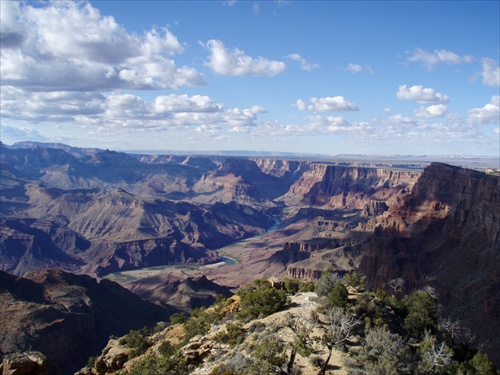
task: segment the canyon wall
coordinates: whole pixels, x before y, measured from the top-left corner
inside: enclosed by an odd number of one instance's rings
[[[332,208],[353,209],[364,209],[368,207],[378,212],[385,206],[378,206],[372,202],[383,202],[388,206],[398,202],[408,193],[420,174],[419,172],[376,168],[352,167],[312,163],[307,171],[291,186],[289,191],[285,196],[285,201],[296,199],[308,205],[327,206]]]
[[[393,206],[383,215],[372,220],[369,224],[374,230],[374,235],[366,247],[359,267],[375,288],[386,288],[389,280],[401,277],[405,282],[407,291],[417,289],[427,285],[434,287],[443,306],[443,312],[461,321],[475,332],[481,342],[489,341],[490,351],[497,363],[500,359],[497,350],[500,346],[500,241],[500,178],[475,171],[438,163],[434,163],[427,167],[413,189],[412,194],[406,197],[401,204]]]
[[[34,350],[42,352],[48,359],[49,373],[71,374],[81,367],[88,359],[102,349],[111,335],[121,336],[133,329],[140,329],[146,325],[152,327],[159,321],[167,321],[170,315],[178,310],[171,308],[162,308],[145,301],[117,284],[107,280],[97,281],[88,276],[72,274],[54,270],[31,271],[24,277],[16,277],[0,270],[0,303],[2,310],[0,317],[0,353],[7,354]]]

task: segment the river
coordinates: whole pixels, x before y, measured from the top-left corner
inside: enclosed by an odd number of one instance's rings
[[[156,276],[167,270],[180,270],[184,269],[188,270],[192,270],[217,267],[225,265],[230,265],[238,263],[237,259],[230,257],[226,255],[224,249],[239,246],[247,240],[254,239],[277,229],[281,223],[278,218],[274,218],[275,223],[264,232],[253,236],[239,240],[231,244],[217,250],[218,253],[222,261],[217,263],[198,265],[190,265],[186,264],[178,265],[166,265],[162,266],[146,267],[138,269],[117,272],[106,275],[104,278],[117,282],[125,282],[138,280],[143,278]]]

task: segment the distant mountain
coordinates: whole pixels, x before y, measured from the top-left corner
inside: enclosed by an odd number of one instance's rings
[[[18,142],[10,146],[4,144],[5,148],[17,149],[36,148],[34,147],[47,148],[60,149],[76,157],[81,156],[88,155],[92,155],[96,153],[104,151],[104,150],[96,148],[85,148],[73,147],[65,144],[59,143],[49,143],[29,141],[24,141]]]
[[[228,244],[223,254],[238,260],[238,264],[197,269],[177,280],[161,276],[127,285],[151,300],[163,303],[171,299],[188,308],[213,298],[213,285],[207,287],[211,292],[192,298],[197,282],[207,286],[209,281],[234,288],[258,277],[285,276],[314,279],[329,269],[341,274],[354,270],[362,270],[376,288],[384,288],[390,279],[403,277],[408,291],[431,284],[438,291],[444,311],[464,321],[483,340],[490,340],[497,349],[500,345],[497,321],[500,302],[498,278],[499,220],[499,176],[483,173],[486,164],[499,162],[490,158],[446,158],[449,162],[471,165],[470,169],[430,161],[428,156],[344,156],[326,160],[309,158],[169,155],[135,155],[107,150],[95,152],[48,147],[27,143],[28,148],[14,148],[0,144],[0,213],[0,269],[20,275],[39,268],[56,268],[101,277],[113,272],[168,265],[201,266],[222,261],[217,251]],[[195,280],[202,274],[209,278]]]

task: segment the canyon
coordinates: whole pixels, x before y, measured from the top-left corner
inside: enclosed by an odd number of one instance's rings
[[[217,294],[229,295],[241,286],[258,278],[296,278],[315,281],[326,269],[341,274],[356,271],[366,275],[370,287],[387,290],[389,280],[403,278],[406,292],[432,285],[436,292],[444,312],[474,330],[478,341],[491,343],[487,350],[495,361],[499,346],[500,282],[498,267],[500,259],[500,199],[498,174],[484,172],[491,164],[478,168],[479,160],[459,160],[461,165],[469,163],[481,171],[418,159],[371,160],[341,157],[324,160],[296,158],[131,154],[106,150],[72,148],[66,145],[25,143],[12,146],[1,144],[0,268],[5,301],[26,298],[9,288],[17,283],[36,283],[35,290],[42,288],[34,303],[75,306],[89,306],[81,291],[71,303],[58,301],[64,293],[47,300],[47,279],[64,290],[70,277],[82,278],[93,285],[115,285],[122,294],[130,291],[163,311],[163,320],[173,313],[211,304]],[[106,279],[114,273],[161,266],[168,267],[157,274],[117,284]],[[1,338],[0,350],[4,353],[37,349],[35,343],[15,348],[8,338]],[[94,348],[105,345],[96,335],[86,346]],[[223,257],[234,259],[235,264],[223,264]],[[44,352],[51,362],[55,355]],[[13,330],[27,330],[21,326],[14,326]],[[78,334],[67,329],[67,336]]]

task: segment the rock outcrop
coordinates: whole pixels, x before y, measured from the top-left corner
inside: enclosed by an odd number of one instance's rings
[[[0,364],[0,373],[4,375],[48,375],[48,365],[47,358],[42,353],[34,351],[29,351],[27,352],[7,355],[3,357],[3,361]]]
[[[72,274],[54,270],[31,271],[23,278],[0,271],[0,303],[2,310],[0,317],[0,351],[5,354],[14,354],[31,350],[39,351],[47,357],[51,373],[56,369],[63,374],[72,373],[83,366],[89,357],[100,351],[111,335],[122,336],[130,330],[154,325],[159,321],[166,321],[173,312],[178,311],[172,308],[168,310],[147,302],[115,283],[107,280],[97,281],[88,276]]]
[[[229,297],[233,294],[228,287],[221,286],[203,276],[193,277],[183,274],[177,275],[171,272],[166,272],[160,275],[149,277],[134,281],[127,282],[122,285],[129,290],[147,300],[156,304],[162,305],[173,306],[185,312],[190,312],[194,309],[200,307],[207,307],[215,303],[217,294]]]
[[[489,341],[492,358],[499,362],[498,351],[500,344],[500,274],[498,268],[500,261],[500,178],[475,171],[433,162],[423,173],[410,194],[398,205],[391,207],[388,212],[369,223],[375,230],[372,241],[365,247],[360,269],[375,287],[384,288],[389,280],[401,277],[405,280],[407,291],[429,285],[436,289],[445,312],[472,328],[481,341]]]
[[[303,203],[316,206],[327,206],[332,208],[355,209],[369,211],[370,207],[378,213],[385,207],[382,202],[389,206],[401,200],[409,191],[419,176],[419,172],[374,168],[351,167],[312,163],[307,171],[291,186],[289,191],[284,197],[286,201],[298,200]]]

